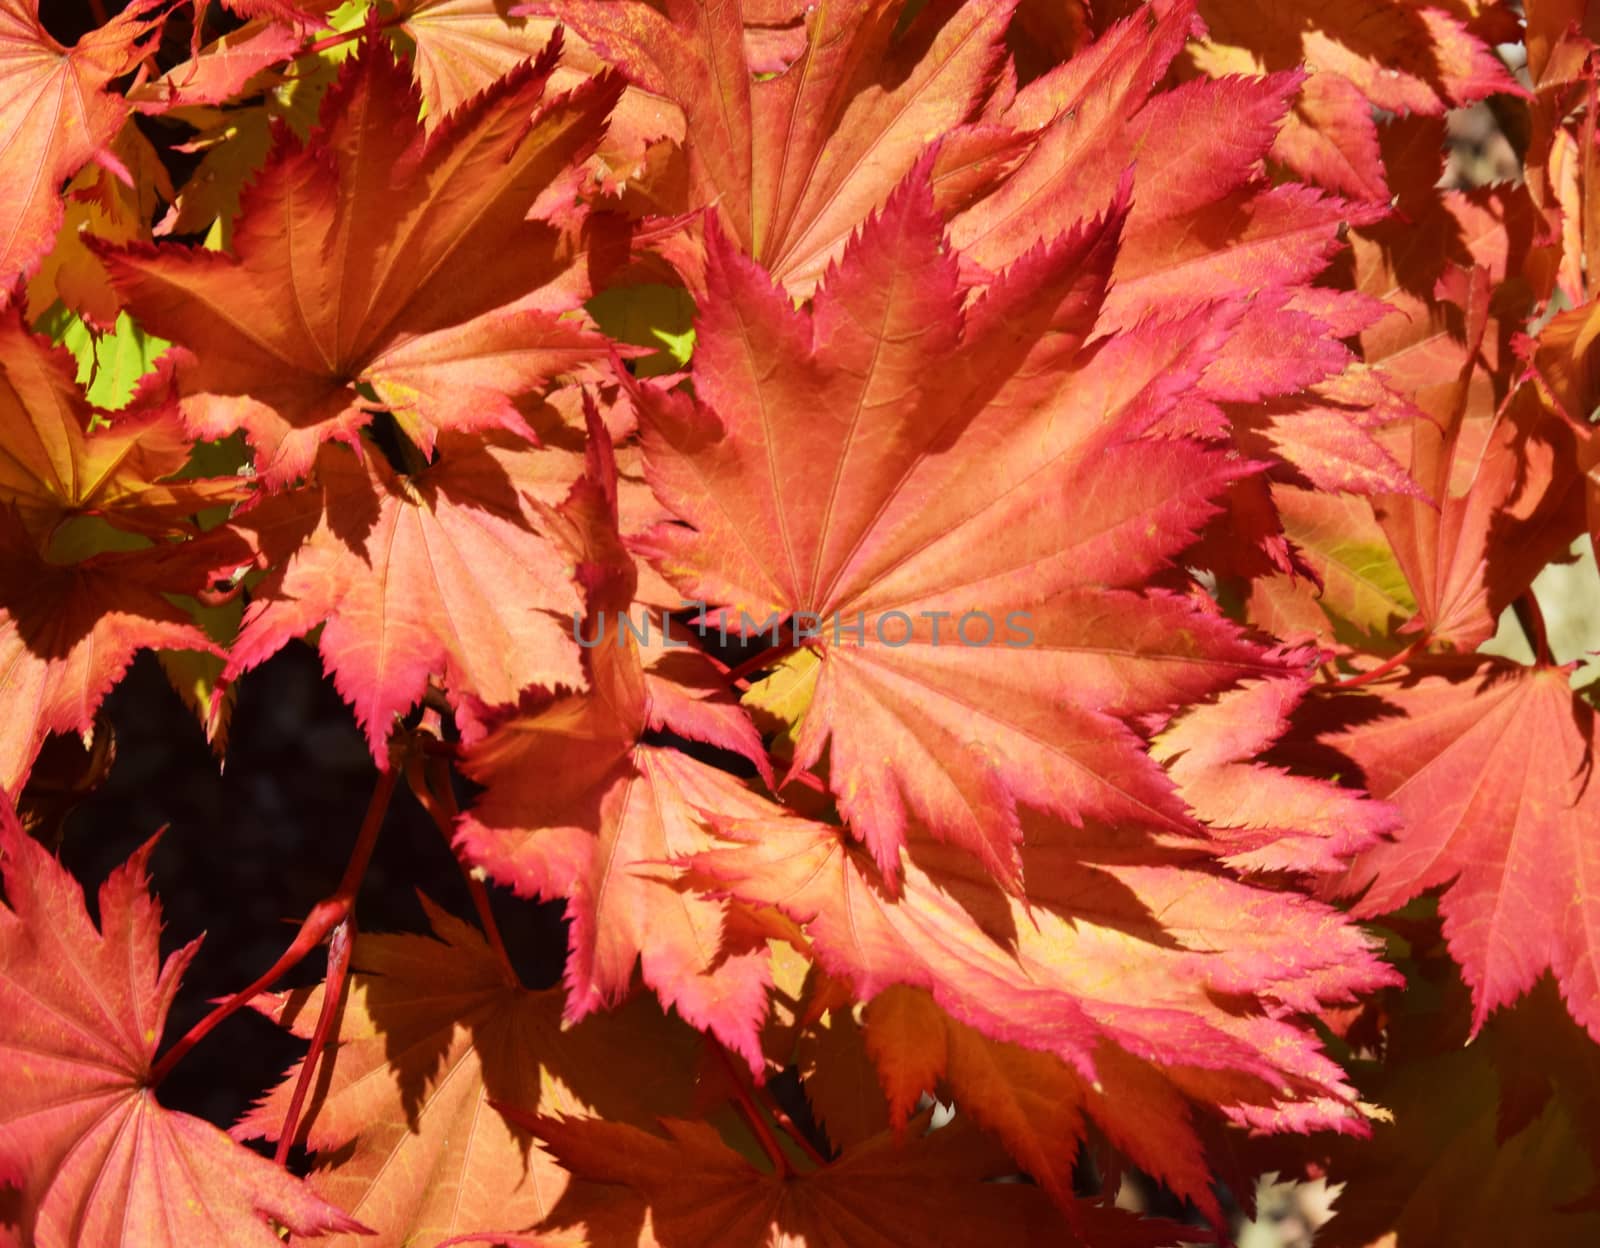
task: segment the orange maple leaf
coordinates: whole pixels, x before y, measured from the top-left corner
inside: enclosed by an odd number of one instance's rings
[[[546,90],[560,50],[556,39],[541,58],[506,76],[425,137],[408,73],[377,40],[368,40],[324,101],[321,128],[306,147],[282,135],[267,166],[247,195],[233,235],[233,255],[177,246],[97,247],[139,323],[184,348],[176,370],[191,433],[213,439],[243,428],[256,451],[258,476],[271,487],[285,485],[310,470],[318,445],[333,438],[351,443],[375,410],[391,411],[427,454],[440,430],[529,429],[510,399],[607,350],[580,313],[565,316],[583,296],[582,284],[560,230],[529,213],[539,196],[561,183],[598,140],[623,84],[604,75],[552,100]]]

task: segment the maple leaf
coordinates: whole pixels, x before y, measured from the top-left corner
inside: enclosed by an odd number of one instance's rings
[[[894,1128],[904,1133],[922,1096],[935,1089],[946,1089],[958,1108],[999,1137],[1022,1168],[1068,1211],[1076,1213],[1073,1172],[1078,1160],[1077,1150],[1065,1145],[1084,1136],[1085,1090],[1077,1074],[1051,1054],[993,1041],[974,1029],[953,1021],[924,990],[895,986],[878,993],[864,1008],[862,1040],[879,1072]],[[1168,1160],[1152,1174],[1166,1182],[1170,1173],[1186,1164],[1180,1150],[1168,1150]],[[1204,1174],[1191,1174],[1176,1180],[1176,1186],[1193,1191],[1203,1183]],[[1201,1211],[1214,1218],[1221,1215],[1215,1206],[1207,1205]],[[1179,1121],[1188,1117],[1185,1108],[1178,1108]]]
[[[528,991],[513,979],[478,930],[422,899],[434,937],[417,934],[360,935],[352,955],[357,972],[341,1009],[337,1044],[327,1052],[326,1083],[300,1139],[321,1157],[309,1184],[372,1226],[383,1244],[434,1245],[473,1232],[520,1230],[546,1218],[571,1181],[565,1169],[495,1107],[503,1103],[531,1112],[583,1115],[598,1111],[618,1121],[684,1112],[692,1033],[671,1023],[646,1000],[576,1028],[563,1027],[560,991]],[[299,1064],[232,1130],[237,1139],[277,1138],[301,1068]],[[310,1035],[320,1012],[323,988],[259,998],[257,1007],[304,1038]],[[351,1232],[325,1242],[352,1245],[374,1242]]]
[[[809,294],[859,223],[876,210],[933,138],[946,137],[934,180],[943,206],[961,203],[1006,163],[1015,144],[992,130],[969,126],[993,83],[1004,53],[1002,37],[1015,0],[981,4],[940,3],[928,6],[896,35],[907,6],[894,0],[861,0],[804,9],[804,48],[778,73],[761,73],[749,60],[745,29],[760,14],[758,4],[671,0],[662,12],[641,0],[547,0],[514,11],[550,15],[571,26],[601,55],[644,91],[675,100],[682,111],[689,186],[668,211],[711,209],[730,237],[795,295]],[[693,249],[676,257],[694,282],[702,259]]]
[[[1188,711],[1155,742],[1154,756],[1166,763],[1181,795],[1216,838],[1232,842],[1222,860],[1243,871],[1339,872],[1357,852],[1373,847],[1401,825],[1395,810],[1323,779],[1289,772],[1254,761],[1288,730],[1290,717],[1311,687],[1303,676],[1253,682]]]
[[[1067,1086],[1136,1158],[1201,1206],[1214,1208],[1185,1108],[1191,1102],[1219,1111],[1231,1120],[1265,1130],[1364,1130],[1339,1072],[1292,1016],[1393,981],[1361,933],[1330,907],[1228,878],[1191,850],[1162,849],[1154,838],[1132,844],[1128,830],[1030,820],[1024,852],[1028,901],[1007,897],[959,851],[921,841],[912,847],[899,894],[891,896],[865,854],[849,846],[840,829],[787,816],[759,822],[713,821],[727,844],[686,861],[689,884],[758,907],[773,907],[800,925],[818,965],[867,1001],[896,984],[926,989],[951,1018],[987,1038],[1059,1057]],[[1163,1121],[1159,1156],[1139,1121]],[[1254,999],[1258,1008],[1241,1010],[1224,1003]],[[985,1121],[1004,1107],[974,1110]]]
[[[1315,636],[1323,646],[1338,651],[1358,644],[1364,649],[1382,651],[1391,632],[1416,615],[1416,603],[1369,503],[1363,498],[1333,496],[1276,484],[1272,488],[1273,506],[1298,554],[1317,579],[1315,585],[1303,577],[1277,575],[1258,581],[1252,588],[1248,612],[1251,621],[1278,637]]]
[[[1532,249],[1535,262],[1528,271],[1542,300],[1558,289],[1572,307],[1586,302],[1600,258],[1600,232],[1592,188],[1596,181],[1594,118],[1584,109],[1573,106],[1590,91],[1593,79],[1591,60],[1600,28],[1582,8],[1561,1],[1536,4],[1525,12],[1527,30],[1519,32],[1528,50],[1527,72],[1533,89],[1526,116],[1514,119],[1511,132],[1524,148],[1520,153],[1528,194],[1545,218]]]
[[[20,1189],[22,1234],[36,1248],[73,1248],[82,1244],[158,1248],[224,1243],[268,1248],[281,1242],[265,1221],[269,1217],[299,1233],[365,1229],[280,1168],[234,1143],[216,1128],[193,1116],[163,1109],[155,1099],[148,1075],[169,1008],[198,940],[159,962],[160,910],[147,891],[146,870],[152,839],[109,876],[99,891],[99,927],[90,919],[77,881],[18,826],[8,803],[0,799],[0,860],[8,904],[0,906],[0,1056],[8,1072],[6,1100],[0,1110],[0,1175]]]
[[[759,1071],[763,1068],[758,1033],[771,983],[766,942],[730,923],[726,904],[674,889],[667,861],[710,847],[699,812],[710,809],[726,817],[763,817],[777,810],[735,777],[670,748],[644,744],[647,731],[666,729],[740,753],[767,768],[759,737],[744,714],[713,681],[711,667],[685,649],[650,646],[648,664],[619,617],[634,603],[635,569],[619,538],[615,467],[608,438],[593,404],[589,404],[589,467],[552,524],[567,543],[587,592],[589,624],[602,630],[586,642],[593,693],[565,698],[506,721],[462,758],[461,770],[487,790],[460,822],[456,842],[466,857],[523,895],[569,897],[568,1018],[575,1020],[625,999],[640,961],[645,983],[690,1023],[711,1032]],[[658,612],[644,627],[671,627]],[[608,640],[603,627],[609,613],[617,635]]]
[[[1342,227],[1377,220],[1383,207],[1349,203],[1295,184],[1275,185],[1265,177],[1263,161],[1301,79],[1294,73],[1190,82],[1163,90],[1169,69],[1198,27],[1192,2],[1145,7],[1009,97],[997,95],[987,114],[992,123],[1031,137],[1026,152],[994,185],[951,217],[951,239],[971,280],[983,281],[1070,222],[1099,212],[1131,170],[1132,199],[1102,316],[1107,328],[1133,329],[1150,317],[1172,318],[1223,301],[1234,301],[1236,318],[1188,396],[1168,417],[1166,429],[1218,440],[1231,435],[1242,455],[1287,461],[1297,476],[1333,490],[1406,492],[1406,475],[1369,432],[1390,396],[1360,373],[1355,356],[1337,340],[1362,330],[1384,310],[1353,292],[1314,290],[1306,285],[1339,249]]]
[[[1135,190],[1113,290],[1107,298],[1108,317],[1125,327],[1154,312],[1187,308],[1220,297],[1299,286],[1320,271],[1338,248],[1340,223],[1370,221],[1383,214],[1292,184],[1274,186],[1264,177],[1262,161],[1301,77],[1287,72],[1253,80],[1195,80],[1173,90],[1160,90],[1172,63],[1198,29],[1192,1],[1147,7],[1103,33],[1094,43],[992,108],[1001,125],[1036,132],[1026,155],[992,190],[952,218],[951,238],[967,265],[998,269],[1070,222],[1098,212],[1132,164]]]
[[[556,23],[508,16],[507,0],[399,0],[392,15],[416,48],[414,71],[431,116],[442,116],[453,111],[498,78],[545,49]],[[574,47],[570,43],[564,46],[564,59],[571,63]],[[600,67],[591,63],[590,72]]]
[[[65,211],[58,188],[93,158],[128,177],[110,147],[129,112],[125,98],[105,89],[110,81],[132,68],[150,51],[149,40],[158,27],[160,0],[137,0],[110,21],[87,34],[70,50],[49,35],[39,18],[39,0],[0,0],[0,179],[9,189],[0,217],[0,302],[10,298],[15,277],[31,275],[51,247]]]
[[[1001,1139],[1026,1172],[1046,1189],[1070,1218],[1081,1223],[1101,1210],[1075,1196],[1073,1185],[1086,1118],[1092,1116],[1102,1129],[1094,1158],[1106,1178],[1103,1191],[1114,1192],[1121,1159],[1103,1147],[1108,1144],[1167,1187],[1189,1193],[1197,1208],[1219,1231],[1226,1225],[1222,1208],[1207,1185],[1222,1181],[1242,1191],[1255,1174],[1230,1163],[1233,1141],[1203,1153],[1196,1141],[1221,1134],[1214,1117],[1197,1117],[1178,1084],[1110,1049],[1102,1054],[1100,1081],[1090,1085],[1056,1056],[994,1040],[948,1016],[924,990],[895,986],[878,993],[862,1010],[860,1038],[875,1064],[896,1130],[903,1132],[923,1094],[954,1099],[957,1114],[969,1115]],[[815,1076],[806,1086],[809,1096],[822,1082]],[[1144,1221],[1138,1229],[1155,1232],[1159,1224]]]
[[[1425,6],[1379,0],[1310,0],[1290,8],[1264,0],[1198,0],[1206,33],[1187,52],[1192,67],[1213,77],[1307,67],[1311,72],[1272,149],[1272,156],[1302,178],[1367,200],[1386,201],[1389,195],[1373,110],[1433,116],[1494,94],[1524,94],[1520,86],[1485,41],[1444,6]]]
[[[1516,999],[1547,969],[1553,970],[1574,1017],[1600,1039],[1600,844],[1594,838],[1596,790],[1589,774],[1596,742],[1593,708],[1569,689],[1567,668],[1530,667],[1475,656],[1415,662],[1408,676],[1313,701],[1305,726],[1319,744],[1358,765],[1367,790],[1396,804],[1406,823],[1394,839],[1358,856],[1344,885],[1349,892],[1364,889],[1355,913],[1374,916],[1396,909],[1428,888],[1445,887],[1440,902],[1448,945],[1473,991],[1473,1032],[1479,1030],[1491,1011]]]
[[[1477,269],[1464,278],[1468,348],[1455,381],[1418,391],[1418,399],[1430,419],[1410,423],[1408,466],[1427,498],[1376,498],[1375,510],[1418,606],[1409,628],[1465,650],[1493,636],[1500,613],[1527,588],[1544,564],[1562,556],[1581,527],[1576,447],[1571,433],[1557,423],[1546,421],[1531,387],[1520,390],[1502,410],[1485,413],[1476,406],[1484,397],[1472,384],[1478,369],[1478,350],[1488,330],[1488,275]]]
[[[813,1117],[837,1152],[870,1139],[891,1126],[890,1109],[877,1070],[866,1048],[863,1027],[853,1003],[830,1004],[826,1010],[820,1009],[821,992],[807,992],[807,987],[821,978],[805,960],[807,974],[798,987],[790,1044],[776,1059],[797,1068]],[[909,1109],[902,1119],[902,1126],[912,1117]]]
[[[1437,189],[1443,170],[1444,125],[1438,118],[1398,118],[1385,126],[1381,138],[1388,165],[1395,171],[1396,215],[1351,230],[1347,281],[1356,291],[1387,307],[1387,314],[1360,331],[1361,357],[1407,396],[1424,393],[1424,387],[1456,383],[1466,360],[1477,352],[1482,365],[1472,378],[1472,410],[1491,411],[1508,387],[1506,373],[1513,362],[1509,337],[1532,309],[1527,281],[1536,213],[1525,188],[1500,186],[1467,191]],[[1464,299],[1436,299],[1442,279],[1457,269],[1470,274],[1480,269],[1485,271],[1494,317],[1481,339],[1475,328],[1469,330]]]
[[[1282,459],[1290,471],[1277,473],[1280,478],[1308,483],[1322,491],[1371,495],[1390,494],[1430,501],[1385,442],[1386,427],[1427,417],[1360,364],[1351,363],[1336,375],[1310,385],[1304,395],[1253,404],[1230,404],[1226,408],[1235,444],[1247,455]]]
[[[1525,274],[1535,267],[1529,246],[1536,226],[1526,188],[1497,188],[1466,194],[1435,189],[1443,127],[1425,118],[1395,122],[1385,130],[1384,143],[1408,178],[1398,185],[1398,207],[1414,225],[1393,221],[1369,226],[1354,234],[1349,278],[1361,292],[1390,304],[1392,312],[1360,332],[1364,358],[1415,404],[1423,418],[1384,431],[1381,437],[1415,478],[1421,496],[1373,498],[1389,550],[1373,550],[1369,557],[1401,568],[1415,612],[1409,627],[1466,650],[1493,634],[1500,612],[1526,588],[1543,564],[1560,557],[1581,526],[1579,476],[1584,448],[1572,431],[1544,418],[1532,387],[1523,387],[1512,339],[1534,308]]]
[[[216,39],[193,56],[155,79],[129,90],[128,99],[140,113],[159,113],[201,105],[219,105],[244,92],[256,75],[301,53],[303,40],[294,26],[259,18]]]
[[[105,553],[71,564],[46,562],[13,510],[0,505],[0,695],[11,710],[0,724],[0,788],[17,795],[46,736],[52,732],[89,732],[97,709],[138,651],[145,648],[194,650],[220,655],[220,649],[167,595],[192,593],[207,586],[211,558],[228,556],[213,550],[207,558],[185,545]]]
[[[266,167],[246,197],[233,234],[233,255],[176,246],[97,248],[140,324],[185,349],[176,368],[187,421],[196,437],[216,438],[242,428],[256,450],[258,474],[270,486],[284,485],[308,471],[321,441],[351,441],[375,410],[390,410],[427,454],[441,429],[527,431],[510,398],[583,361],[604,355],[603,340],[565,312],[581,298],[548,289],[570,266],[557,228],[527,215],[535,200],[593,147],[622,86],[617,78],[598,77],[556,100],[545,98],[559,40],[537,61],[506,76],[424,138],[408,73],[377,41],[368,39],[324,101],[321,127],[307,147],[282,134]]]
[[[917,1242],[981,1242],[1002,1245],[1062,1244],[1151,1245],[1172,1243],[1169,1224],[1143,1228],[1134,1216],[1119,1210],[1093,1210],[1088,1217],[1089,1240],[1081,1239],[1036,1188],[988,1181],[1011,1173],[1010,1160],[960,1120],[900,1147],[888,1132],[851,1148],[829,1165],[788,1177],[763,1172],[726,1145],[711,1126],[701,1122],[664,1119],[665,1136],[617,1122],[567,1120],[542,1116],[521,1118],[573,1172],[591,1180],[630,1189],[639,1202],[638,1222],[648,1209],[652,1234],[667,1248],[700,1244],[712,1248],[789,1248],[842,1242],[874,1248]],[[545,1222],[553,1230],[597,1219],[596,1197],[576,1188]]]
[[[1329,1221],[1317,1231],[1317,1242],[1337,1248],[1368,1248],[1373,1244],[1446,1241],[1475,1248],[1488,1248],[1531,1235],[1544,1244],[1581,1244],[1600,1234],[1600,1213],[1593,1204],[1600,1180],[1593,1154],[1595,1047],[1565,1014],[1549,980],[1512,1009],[1496,1015],[1476,1042],[1465,1044],[1470,1007],[1458,977],[1436,975],[1432,957],[1421,960],[1412,987],[1389,1003],[1383,1060],[1352,1063],[1365,1091],[1393,1110],[1392,1120],[1375,1125],[1372,1139],[1359,1145],[1337,1139],[1317,1165],[1343,1186]],[[1551,1095],[1552,1078],[1564,1094]]]
[[[400,0],[394,7],[391,39],[406,38],[415,49],[414,70],[431,126],[496,80],[544,49],[559,24],[550,18],[510,16],[511,0]],[[620,96],[595,158],[605,169],[618,169],[626,179],[653,140],[683,138],[683,117],[674,102],[630,85]],[[584,42],[563,27],[563,63],[550,74],[551,90],[569,90],[606,65]]]
[[[715,230],[694,362],[695,399],[648,389],[638,393],[648,480],[670,510],[694,527],[663,525],[636,543],[687,596],[722,609],[746,633],[774,615],[807,620],[822,667],[796,742],[794,770],[810,768],[830,746],[830,784],[847,819],[891,879],[910,820],[976,853],[992,872],[1016,885],[1017,806],[1189,830],[1193,825],[1127,719],[1169,710],[1247,676],[1285,670],[1299,659],[1259,649],[1227,622],[1178,598],[1133,590],[1179,552],[1215,509],[1210,499],[1253,466],[1184,438],[1141,439],[1211,358],[1229,315],[1214,307],[1173,322],[1153,322],[1089,348],[1127,203],[1018,262],[965,314],[955,259],[944,251],[924,161],[854,241],[806,311],[798,310]]]
[[[0,311],[0,503],[11,503],[30,532],[43,541],[64,516],[94,513],[127,530],[156,532],[173,528],[202,508],[243,498],[241,482],[227,479],[161,483],[186,466],[192,448],[171,405],[153,402],[94,427],[94,414],[75,381],[71,356],[28,332],[16,308]]]
[[[462,770],[489,790],[464,817],[456,841],[468,858],[523,895],[569,896],[568,1016],[575,1019],[624,999],[630,990],[634,965],[642,960],[643,981],[691,1024],[710,1031],[759,1070],[764,1066],[757,1036],[770,983],[765,942],[742,938],[729,922],[726,904],[674,889],[667,860],[710,848],[699,812],[709,810],[731,817],[757,817],[774,809],[739,780],[673,749],[646,746],[597,699],[567,699],[532,717],[511,720],[468,754]]]
[[[120,304],[100,259],[89,250],[85,238],[92,236],[115,242],[149,241],[151,220],[159,202],[175,197],[169,177],[155,149],[134,124],[126,123],[108,146],[114,168],[91,162],[70,181],[63,195],[66,206],[54,244],[28,282],[26,305],[34,319],[50,311],[57,300],[100,328],[109,328],[117,322]]]
[[[1538,378],[1556,407],[1576,423],[1584,422],[1594,406],[1594,397],[1600,393],[1600,362],[1594,349],[1597,334],[1600,330],[1600,303],[1586,303],[1554,315],[1540,333],[1532,355]]]
[[[330,446],[319,452],[314,485],[267,497],[231,522],[272,571],[254,591],[224,677],[229,681],[265,661],[290,641],[322,626],[318,646],[337,689],[352,706],[379,766],[386,766],[392,719],[415,705],[433,676],[441,679],[467,741],[483,735],[490,708],[513,708],[529,686],[581,688],[586,684],[572,623],[582,609],[564,553],[552,543],[529,498],[559,501],[580,469],[575,455],[562,449],[530,447],[511,439],[448,433],[439,436],[437,462],[407,476],[393,471],[373,447],[359,461],[347,448]]]

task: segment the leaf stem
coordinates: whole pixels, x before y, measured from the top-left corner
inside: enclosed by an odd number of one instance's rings
[[[296,1083],[274,1154],[274,1163],[284,1166],[297,1131],[298,1121],[308,1092],[340,1011],[346,984],[356,924],[353,913],[348,915],[333,928],[330,938],[327,969],[321,1011]]]
[[[722,678],[729,683],[731,687],[741,692],[748,690],[750,686],[748,680],[741,678],[735,681],[732,676],[733,668],[711,652],[697,649],[696,653],[713,667]]]
[[[818,1166],[825,1166],[829,1164],[829,1160],[811,1140],[807,1134],[781,1106],[769,1089],[760,1089],[759,1091],[766,1109],[777,1123],[804,1153]]]
[[[1329,687],[1341,689],[1357,688],[1380,679],[1406,663],[1425,645],[1428,639],[1427,635],[1421,635],[1404,648],[1372,669],[1352,676],[1331,681]]]
[[[308,45],[299,52],[298,56],[314,55],[342,44],[363,37],[368,31],[368,27],[364,25],[344,32],[335,32]],[[403,17],[395,14],[376,22],[376,29],[382,31],[402,23]]]
[[[214,1029],[301,962],[351,913],[355,896],[368,865],[400,773],[391,765],[380,777],[337,890],[312,908],[289,947],[268,970],[246,987],[226,998],[195,1024],[151,1069],[148,1086],[158,1086],[180,1060]]]
[[[1513,605],[1519,622],[1527,637],[1534,652],[1536,666],[1542,668],[1553,666],[1553,658],[1549,646],[1547,626],[1541,608],[1533,591],[1529,589],[1517,598]]]
[[[781,661],[801,648],[799,644],[791,640],[749,658],[728,670],[726,677],[730,683],[737,684],[746,680],[751,673]]]
[[[792,1177],[793,1170],[769,1124],[754,1101],[746,1084],[747,1072],[734,1061],[722,1044],[714,1039],[709,1041],[725,1068],[734,1092],[734,1103],[750,1125],[763,1151],[772,1163],[778,1178]]]
[[[462,873],[485,936],[509,984],[521,986],[521,981],[515,970],[494,916],[485,884],[461,858],[454,848],[454,829],[459,812],[450,783],[448,760],[442,757],[425,757],[424,752],[418,752],[407,767],[407,779],[414,795],[440,831]]]

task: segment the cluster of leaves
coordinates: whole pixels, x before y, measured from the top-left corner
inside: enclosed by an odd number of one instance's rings
[[[1596,20],[1575,0],[1095,1],[352,0],[331,13],[309,0],[132,1],[63,47],[28,0],[0,0],[0,271],[0,788],[0,1073],[0,1241],[27,1245],[362,1244],[1169,1244],[1206,1233],[1114,1208],[1119,1174],[1142,1169],[1216,1228],[1264,1168],[1345,1181],[1329,1244],[1593,1243],[1600,1233],[1600,827],[1593,705],[1549,650],[1532,581],[1600,527],[1600,320]],[[222,757],[237,682],[299,638],[312,643],[371,746],[378,786],[345,875],[274,967],[161,1052],[164,1020],[198,940],[162,960],[144,849],[103,884],[95,923],[78,884],[25,829],[61,785],[39,760],[52,733],[104,741],[103,701],[138,650],[153,649]],[[468,869],[480,925],[429,906],[432,933],[354,934],[351,906],[390,798],[404,780]],[[230,1132],[158,1104],[160,1079],[226,1015],[251,1006],[311,1042],[307,1057]],[[568,905],[563,986],[526,990],[495,928],[483,881]],[[1445,111],[1488,98],[1503,117],[1525,168],[1517,185],[1441,190]],[[1480,652],[1509,611],[1526,626],[1531,662]],[[270,991],[326,940],[324,987]],[[1523,81],[1492,49],[1522,43]]]

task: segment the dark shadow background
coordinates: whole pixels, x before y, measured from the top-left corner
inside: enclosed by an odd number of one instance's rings
[[[147,838],[166,827],[150,861],[153,890],[163,906],[163,955],[204,932],[204,942],[184,981],[165,1031],[165,1048],[208,1010],[210,1000],[241,989],[268,968],[292,940],[299,920],[337,885],[378,776],[352,715],[322,673],[320,659],[310,647],[298,641],[240,682],[225,766],[210,751],[194,718],[173,691],[153,655],[143,653],[105,703],[116,751],[107,781],[65,818],[61,859],[85,887],[92,911],[99,882]],[[417,889],[462,917],[474,915],[462,875],[439,831],[402,783],[397,790],[356,906],[361,931],[425,930]],[[274,1083],[306,1047],[248,1009],[228,1020],[178,1064],[161,1089],[161,1103],[226,1126]],[[495,914],[523,981],[532,988],[559,981],[566,946],[564,902],[538,903],[493,889]],[[316,983],[323,974],[324,958],[316,953],[283,986]]]

